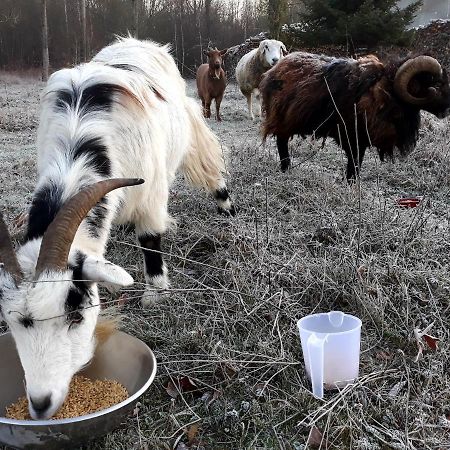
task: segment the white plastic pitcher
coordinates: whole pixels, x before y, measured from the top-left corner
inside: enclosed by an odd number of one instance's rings
[[[303,317],[297,323],[299,329],[306,371],[311,381],[314,397],[323,398],[324,385],[328,388],[342,388],[351,383],[359,376],[360,338],[362,322],[359,318],[339,311],[333,311],[328,313],[315,314]]]

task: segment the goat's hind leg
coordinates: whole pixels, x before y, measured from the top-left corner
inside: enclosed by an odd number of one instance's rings
[[[235,216],[236,213],[234,205],[233,205],[224,179],[222,177],[217,183],[217,184],[212,191],[212,193],[216,201],[219,214]]]
[[[219,212],[228,215],[235,215],[235,209],[230,198],[229,193],[223,175],[225,171],[225,167],[222,153],[222,149],[216,137],[208,127],[203,119],[199,117],[195,106],[189,102],[187,105],[187,110],[191,126],[191,140],[182,164],[182,168],[186,178],[194,185],[203,188],[212,193],[217,203]]]

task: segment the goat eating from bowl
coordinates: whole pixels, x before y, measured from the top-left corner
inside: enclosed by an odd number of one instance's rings
[[[50,418],[63,403],[72,376],[91,360],[95,345],[94,330],[98,319],[99,307],[98,283],[118,287],[132,285],[133,279],[125,270],[103,258],[113,222],[134,224],[144,256],[147,287],[142,300],[145,306],[155,295],[155,289],[167,289],[169,283],[161,249],[161,238],[171,221],[167,208],[169,188],[180,166],[189,181],[211,192],[221,213],[233,215],[234,211],[222,174],[224,170],[220,144],[207,126],[198,105],[186,95],[185,84],[166,46],[128,38],[105,48],[89,63],[56,72],[50,78],[43,94],[38,139],[38,182],[33,195],[25,241],[15,253],[5,223],[0,219],[0,314],[7,323],[15,341],[24,371],[31,416],[36,419]]]

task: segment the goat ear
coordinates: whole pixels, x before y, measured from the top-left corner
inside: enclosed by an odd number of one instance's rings
[[[220,51],[220,55],[223,56],[225,56],[227,54],[228,50],[228,48],[226,49],[224,49]]]
[[[284,44],[282,44],[281,49],[283,56],[285,56],[289,53],[288,52]]]
[[[113,287],[123,287],[132,285],[134,281],[130,274],[120,267],[104,259],[99,259],[88,255],[85,260],[82,267],[82,274],[84,279],[93,281],[105,285],[108,289],[115,290]]]

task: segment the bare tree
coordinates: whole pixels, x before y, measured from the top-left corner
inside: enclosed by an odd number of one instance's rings
[[[87,44],[86,23],[86,0],[80,0],[81,12],[81,29],[82,38],[81,55],[81,59],[83,62],[86,61],[87,57]]]
[[[42,69],[42,80],[47,82],[49,75],[49,59],[48,40],[48,36],[47,13],[47,0],[41,0],[42,12],[42,60],[43,64]]]
[[[287,11],[288,7],[287,0],[268,0],[268,14],[269,30],[272,38],[277,40],[280,36],[281,28],[285,19],[287,15]]]
[[[133,29],[132,33],[135,38],[138,39],[139,31],[139,13],[140,1],[138,0],[132,0],[133,6],[133,23],[134,21]]]
[[[211,38],[211,6],[212,0],[205,0],[205,17],[206,33],[206,37],[210,42]]]

